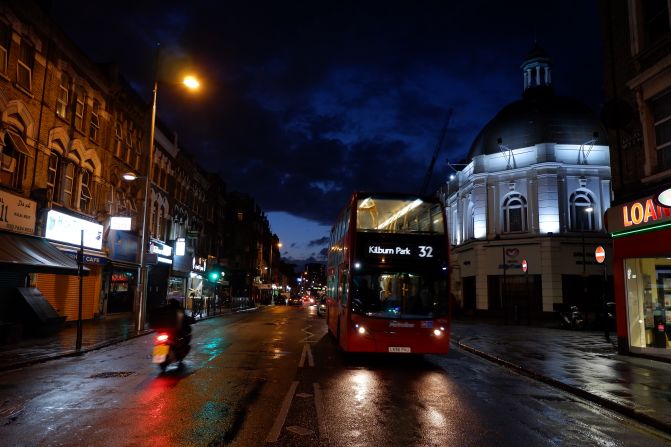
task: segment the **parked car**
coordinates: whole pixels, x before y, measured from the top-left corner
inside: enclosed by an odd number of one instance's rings
[[[321,297],[321,298],[317,307],[317,315],[320,316],[325,316],[326,314],[326,297]]]

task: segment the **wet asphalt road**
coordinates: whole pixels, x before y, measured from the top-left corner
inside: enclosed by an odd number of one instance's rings
[[[671,440],[628,420],[562,392],[520,376],[455,348],[448,356],[405,357],[371,356],[345,356],[337,351],[326,331],[325,321],[315,316],[315,307],[275,307],[203,321],[194,326],[194,346],[182,370],[173,366],[162,376],[149,357],[154,337],[145,336],[78,357],[58,360],[0,374],[0,444],[4,446],[215,446],[219,445],[252,446],[273,445],[290,446],[545,446],[549,445],[646,446],[671,445]]]

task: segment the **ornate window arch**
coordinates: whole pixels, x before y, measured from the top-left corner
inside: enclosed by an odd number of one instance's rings
[[[526,232],[528,227],[527,220],[527,200],[521,193],[514,192],[507,195],[504,200],[502,208],[503,218],[503,232],[505,233]]]
[[[594,213],[595,205],[595,201],[590,191],[583,189],[578,189],[570,196],[569,207],[570,228],[574,231],[594,231],[596,228]]]

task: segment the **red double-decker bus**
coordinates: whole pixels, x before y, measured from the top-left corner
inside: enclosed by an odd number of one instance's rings
[[[447,353],[449,346],[449,273],[448,264],[449,248],[443,208],[438,198],[412,196],[404,194],[356,192],[342,211],[331,232],[327,266],[327,323],[329,331],[343,350],[353,352],[416,353]]]

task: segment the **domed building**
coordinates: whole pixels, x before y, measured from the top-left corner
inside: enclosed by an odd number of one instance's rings
[[[595,320],[603,307],[606,282],[606,264],[597,262],[594,251],[599,245],[605,249],[607,261],[610,256],[610,239],[604,230],[603,214],[611,202],[611,177],[609,153],[605,129],[589,108],[576,99],[554,95],[552,84],[552,66],[550,57],[536,44],[522,65],[523,87],[522,98],[504,107],[481,131],[473,142],[463,169],[454,172],[438,192],[446,206],[449,236],[452,247],[452,289],[465,312],[483,314],[518,323],[540,323],[553,317],[553,313],[567,306],[576,305],[587,314],[588,323]]]

